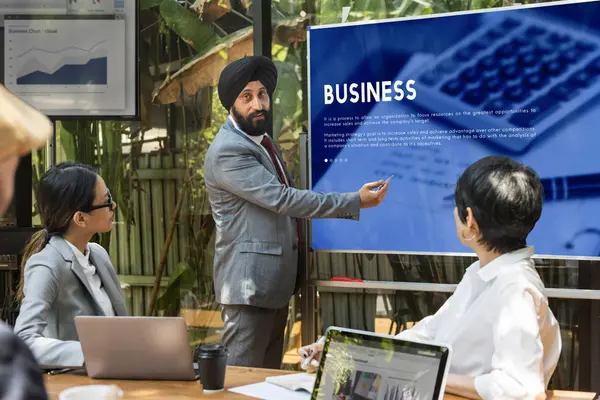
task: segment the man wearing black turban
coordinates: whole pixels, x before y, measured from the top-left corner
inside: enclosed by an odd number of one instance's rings
[[[216,226],[216,243],[214,259],[214,283],[217,302],[221,304],[224,323],[223,343],[228,350],[228,365],[271,368],[280,368],[282,356],[284,332],[287,320],[289,300],[300,286],[300,279],[304,276],[303,265],[298,265],[298,218],[342,218],[359,220],[360,208],[374,207],[382,203],[388,188],[388,182],[374,182],[364,185],[359,191],[350,193],[321,193],[295,189],[292,178],[279,151],[264,131],[271,118],[271,103],[277,80],[277,71],[272,61],[264,56],[253,56],[234,61],[222,71],[218,86],[219,97],[229,116],[207,151],[204,166],[204,178]],[[381,185],[381,190],[371,190]]]
[[[236,99],[249,82],[260,82],[271,97],[276,87],[277,79],[277,71],[272,61],[266,57],[262,56],[256,57],[246,57],[230,64],[223,70],[218,85],[218,93],[223,106],[229,111],[232,107]]]

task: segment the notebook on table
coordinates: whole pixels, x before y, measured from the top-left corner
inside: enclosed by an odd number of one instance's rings
[[[268,377],[264,380],[268,383],[282,387],[294,391],[305,391],[309,393],[312,393],[314,387],[316,375],[312,374],[303,373],[299,374],[293,374],[276,376]]]

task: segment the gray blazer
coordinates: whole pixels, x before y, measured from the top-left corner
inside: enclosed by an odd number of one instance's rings
[[[15,332],[31,349],[38,362],[42,365],[53,366],[83,366],[83,355],[75,326],[75,317],[81,315],[101,316],[105,315],[100,306],[96,301],[82,267],[77,260],[72,250],[62,237],[54,236],[44,248],[27,261],[24,274],[24,297],[15,326]],[[117,275],[106,250],[98,244],[89,243],[90,261],[95,267],[117,316],[127,315],[127,310]]]
[[[234,124],[228,119],[211,144],[206,154],[204,166],[204,178],[216,226],[216,243],[214,261],[214,282],[217,302],[228,305],[248,305],[266,308],[279,308],[285,306],[293,295],[297,277],[298,261],[297,231],[295,218],[343,218],[359,220],[360,200],[359,193],[320,193],[288,187],[279,182],[275,167],[270,158],[256,143],[235,128]],[[288,181],[293,182],[287,168],[283,165]]]

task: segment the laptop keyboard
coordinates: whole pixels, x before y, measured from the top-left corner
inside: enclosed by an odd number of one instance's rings
[[[477,127],[501,127],[534,128],[538,137],[600,92],[600,39],[588,32],[561,25],[559,21],[551,24],[547,21],[524,18],[508,17],[490,27],[485,26],[472,33],[437,58],[433,65],[420,76],[418,94],[415,100],[419,106],[433,112],[447,111],[448,106],[457,110],[480,111],[489,111]],[[518,152],[526,150],[533,138],[508,143],[509,151]],[[523,113],[495,113],[495,111],[521,109],[534,111]],[[497,140],[498,145],[507,146],[506,141]],[[470,127],[467,118],[463,125]]]

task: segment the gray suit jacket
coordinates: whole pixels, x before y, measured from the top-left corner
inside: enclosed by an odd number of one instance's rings
[[[75,317],[80,315],[103,316],[104,312],[93,296],[91,288],[82,268],[70,247],[62,237],[53,236],[44,249],[27,260],[24,275],[24,297],[15,326],[15,332],[31,349],[38,362],[44,366],[83,366],[83,355],[75,326]],[[127,315],[127,311],[117,275],[106,250],[96,243],[89,243],[90,261],[95,266],[104,288],[112,303],[116,315],[121,316]]]
[[[216,244],[214,260],[214,282],[217,300],[220,304],[233,305],[249,305],[266,308],[280,308],[287,304],[294,292],[298,266],[298,253],[296,223],[295,218],[344,218],[358,220],[360,211],[360,193],[320,193],[288,187],[279,182],[275,167],[270,158],[256,143],[235,128],[234,124],[228,119],[217,135],[206,153],[204,168],[204,178],[216,226]],[[289,183],[293,179],[284,164]]]

